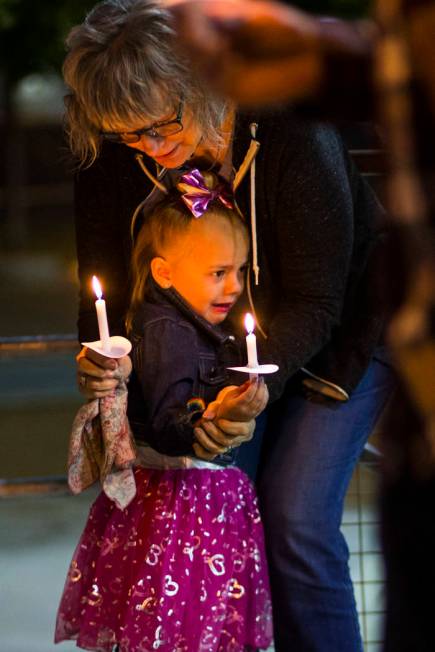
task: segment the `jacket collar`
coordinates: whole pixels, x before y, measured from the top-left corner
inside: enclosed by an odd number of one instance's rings
[[[176,308],[178,312],[200,332],[218,345],[222,345],[234,341],[234,337],[224,332],[219,326],[211,324],[193,310],[187,302],[174,288],[164,289],[159,286],[150,275],[147,282],[146,293],[145,298],[157,303],[166,303]]]

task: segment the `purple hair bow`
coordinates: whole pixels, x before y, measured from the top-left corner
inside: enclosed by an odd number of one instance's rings
[[[229,189],[228,190],[224,183],[219,183],[212,189],[208,188],[204,177],[200,170],[195,168],[181,176],[177,187],[182,193],[182,199],[192,213],[195,218],[199,218],[206,212],[211,201],[218,199],[227,208],[233,209],[232,195]]]

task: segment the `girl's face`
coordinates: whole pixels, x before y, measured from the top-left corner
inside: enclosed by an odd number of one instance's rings
[[[137,142],[131,143],[124,141],[126,145],[142,152],[153,159],[161,166],[167,168],[177,168],[187,161],[194,153],[200,143],[202,136],[201,130],[189,108],[185,105],[181,105],[183,110],[180,119],[183,129],[177,133],[164,136],[153,136],[142,134]],[[162,123],[177,119],[177,111],[169,109],[158,120],[145,124],[133,124],[117,126],[116,133],[127,133],[148,128],[152,129]]]
[[[186,233],[177,237],[161,258],[153,260],[151,268],[155,280],[163,287],[174,287],[196,312],[212,324],[217,324],[223,321],[243,291],[245,274],[247,266],[249,248],[247,234],[241,226],[234,225],[225,217],[208,213],[205,217],[192,220],[191,226]],[[163,260],[163,277],[155,274],[154,262]]]

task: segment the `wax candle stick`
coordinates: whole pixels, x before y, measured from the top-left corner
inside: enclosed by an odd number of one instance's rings
[[[247,313],[245,317],[245,327],[248,332],[246,339],[248,361],[247,367],[258,367],[258,362],[256,342],[256,337],[253,332],[255,323],[253,318],[251,314]]]
[[[97,297],[95,304],[97,314],[99,333],[101,344],[103,351],[108,352],[110,351],[110,337],[106,309],[106,304],[102,297],[102,289],[97,277],[93,275],[92,282],[94,291]]]

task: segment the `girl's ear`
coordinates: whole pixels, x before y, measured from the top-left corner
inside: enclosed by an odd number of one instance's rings
[[[171,269],[170,264],[164,259],[160,257],[156,257],[151,260],[150,269],[152,276],[154,280],[160,287],[164,289],[168,289],[172,286],[172,282]]]

